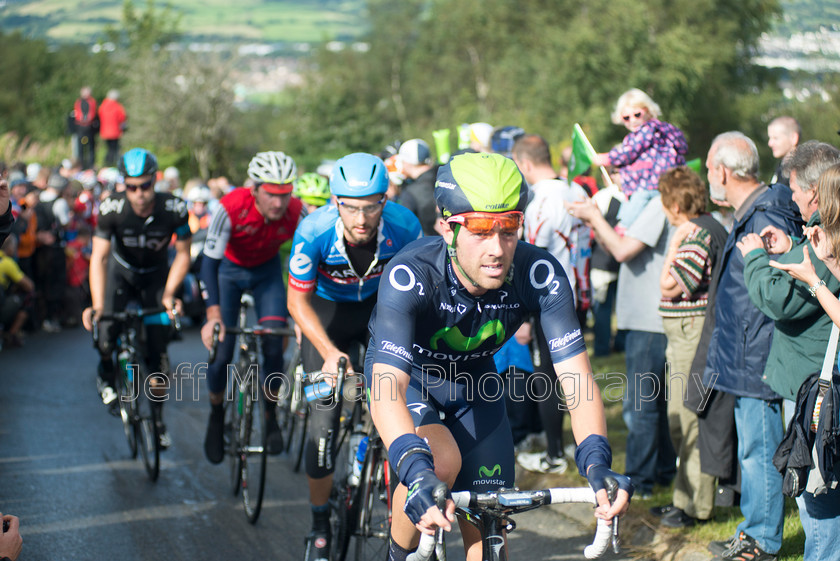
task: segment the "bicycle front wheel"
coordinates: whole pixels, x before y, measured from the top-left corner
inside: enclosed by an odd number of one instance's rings
[[[287,433],[290,458],[293,465],[293,470],[295,473],[299,472],[303,461],[307,437],[309,414],[309,410],[308,403],[303,394],[303,372],[302,368],[296,368],[294,376],[294,382],[290,406],[290,416],[292,420],[290,429]]]
[[[260,514],[263,499],[266,475],[267,459],[265,423],[265,402],[260,396],[259,382],[255,380],[248,385],[249,391],[242,396],[243,402],[243,409],[240,421],[240,456],[242,465],[241,474],[242,496],[246,514],[250,523],[255,524]]]
[[[160,404],[153,403],[146,395],[138,395],[137,404],[137,414],[135,428],[138,444],[147,474],[151,481],[156,481],[159,475],[160,461],[159,424],[160,416]]]
[[[135,428],[135,421],[138,415],[137,410],[137,401],[138,397],[134,387],[133,378],[133,370],[125,370],[121,368],[116,377],[116,389],[119,411],[124,431],[129,447],[132,458],[136,458],[138,453],[137,434]]]
[[[225,407],[224,442],[226,452],[229,456],[230,477],[232,493],[234,497],[239,494],[241,487],[242,457],[240,451],[240,446],[241,416],[243,401],[239,386],[235,381],[233,384],[232,401],[225,401]]]
[[[359,487],[349,486],[346,481],[346,477],[342,477],[340,481],[335,483],[333,489],[333,549],[332,560],[337,561],[346,561],[350,540],[358,521],[358,505]]]
[[[360,483],[358,503],[358,523],[355,533],[355,561],[382,559],[388,558],[391,515],[392,492],[390,483],[391,475],[387,458],[379,440],[378,444],[370,443],[368,449]]]

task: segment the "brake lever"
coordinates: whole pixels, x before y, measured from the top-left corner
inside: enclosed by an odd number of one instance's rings
[[[619,523],[619,515],[615,515],[612,520],[611,531],[611,542],[614,553],[618,554],[620,550]],[[614,503],[617,497],[619,487],[617,481],[611,477],[606,480],[606,488],[610,504]]]

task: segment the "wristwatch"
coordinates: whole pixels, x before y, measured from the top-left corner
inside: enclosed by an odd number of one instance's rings
[[[816,297],[816,293],[820,286],[826,286],[826,284],[824,280],[820,280],[820,281],[812,286],[809,287],[809,291],[812,297]]]

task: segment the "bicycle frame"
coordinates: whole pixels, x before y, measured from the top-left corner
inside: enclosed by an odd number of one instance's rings
[[[236,336],[239,349],[235,364],[242,370],[230,382],[227,399],[234,399],[228,403],[225,417],[226,429],[226,452],[230,457],[232,490],[235,496],[241,491],[246,516],[251,524],[255,524],[261,511],[264,493],[267,465],[267,457],[264,409],[266,402],[261,396],[263,390],[259,375],[260,336],[268,335],[283,336],[294,336],[294,331],[288,327],[270,328],[257,325],[253,327],[247,327],[248,308],[253,305],[253,299],[247,295],[242,295],[238,325],[226,328],[226,334]],[[215,360],[220,327],[216,324],[208,363]],[[254,366],[258,367],[256,374],[251,370]]]

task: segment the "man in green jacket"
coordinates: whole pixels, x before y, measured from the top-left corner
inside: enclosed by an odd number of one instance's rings
[[[809,375],[820,371],[831,331],[831,321],[818,302],[815,293],[820,284],[809,287],[781,270],[771,267],[768,253],[779,254],[778,263],[801,263],[805,247],[813,257],[814,250],[807,238],[793,239],[770,225],[760,235],[748,234],[737,244],[745,258],[744,278],[750,298],[757,308],[775,321],[773,338],[763,377],[764,382],[785,399],[785,419],[790,420],[799,387]],[[840,150],[826,143],[810,141],[799,146],[783,160],[783,168],[789,178],[793,198],[809,228],[819,224],[817,182],[823,171],[840,162]],[[806,492],[797,498],[801,521],[806,534],[805,559],[829,559],[836,554],[836,546],[830,544],[836,536],[840,522],[838,504],[839,489],[819,496]],[[816,273],[834,295],[840,294],[840,284],[820,259],[812,258]]]
[[[773,338],[763,377],[764,382],[784,399],[793,401],[802,382],[811,374],[821,369],[831,327],[831,321],[805,284],[794,279],[785,272],[770,266],[770,254],[778,254],[779,263],[800,263],[803,259],[803,248],[807,247],[813,257],[814,251],[806,237],[794,240],[777,228],[769,226],[758,235],[750,234],[741,239],[738,246],[745,258],[744,278],[751,300],[755,306],[775,322]],[[814,141],[810,141],[796,148],[785,160],[783,164],[789,174],[793,198],[809,228],[819,224],[817,181],[823,171],[840,161],[840,151],[831,145]],[[835,295],[840,294],[840,283],[820,260],[812,259],[817,273]]]

